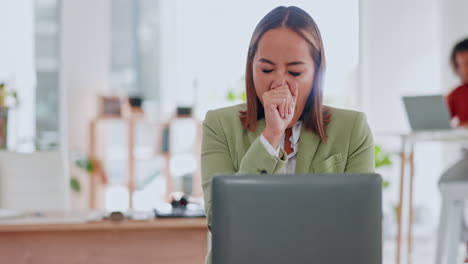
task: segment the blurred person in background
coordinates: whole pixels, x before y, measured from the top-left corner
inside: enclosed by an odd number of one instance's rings
[[[460,85],[450,92],[447,97],[447,102],[451,117],[455,122],[458,127],[463,127],[468,128],[468,37],[455,45],[451,54],[450,61],[454,71],[460,80]],[[462,148],[463,155],[462,159],[443,173],[439,183],[445,183],[468,182],[468,147]],[[462,223],[462,229],[461,240],[466,243],[467,252],[464,263],[468,263],[468,229],[465,216]]]

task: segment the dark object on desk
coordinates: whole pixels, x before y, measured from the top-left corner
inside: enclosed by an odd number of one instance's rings
[[[189,203],[189,198],[186,194],[178,193],[172,193],[171,209],[169,211],[165,210],[160,210],[154,209],[156,217],[161,218],[190,218],[205,217],[205,213],[203,209],[193,210],[195,209],[188,209],[187,207]]]
[[[382,181],[380,176],[375,174],[361,175],[329,175],[282,175],[268,176],[260,175],[248,176],[234,175],[213,177],[213,184],[212,259],[212,263],[235,264],[267,263],[271,264],[296,263],[316,263],[339,264],[348,263],[371,264],[382,263],[382,245],[381,232],[382,218],[381,201]]]
[[[114,221],[119,222],[124,220],[125,218],[125,217],[123,213],[118,211],[114,211],[113,213],[112,211],[109,217],[111,221]]]
[[[188,197],[186,195],[183,195],[179,198],[175,198],[174,196],[171,202],[171,205],[173,209],[186,209],[186,208],[188,204]]]
[[[143,102],[143,98],[140,96],[132,96],[128,98],[128,106],[131,108],[129,109],[131,114],[143,114],[144,112],[142,106]]]
[[[143,98],[140,96],[130,96],[128,99],[129,104],[131,107],[135,107],[140,108],[142,107]]]
[[[177,111],[176,113],[177,117],[191,117],[192,115],[192,107],[177,107]]]
[[[107,215],[105,216],[101,219],[108,220],[115,222],[119,222],[125,220],[127,217],[122,212],[118,211],[114,211]]]
[[[162,133],[162,137],[161,152],[164,153],[169,153],[170,147],[170,126],[168,125],[164,127]]]

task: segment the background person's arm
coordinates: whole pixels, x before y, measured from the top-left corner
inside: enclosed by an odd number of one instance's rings
[[[375,165],[374,146],[372,134],[367,122],[365,114],[361,113],[358,113],[352,129],[349,146],[347,163],[345,169],[345,173],[375,173]]]
[[[228,142],[233,142],[234,138],[228,138],[222,125],[222,116],[218,116],[219,111],[209,111],[206,116],[203,126],[202,148],[201,155],[202,184],[204,195],[205,208],[208,226],[211,227],[212,201],[211,185],[213,176],[221,174],[257,174],[262,173],[273,174],[280,171],[287,161],[287,156],[283,149],[281,152],[280,157],[276,157],[270,154],[265,148],[259,138],[255,139],[242,159],[238,171],[235,170]],[[235,142],[242,144],[244,142]],[[235,148],[234,142],[232,147]]]
[[[459,127],[468,128],[468,121],[463,121],[465,122],[460,122],[458,125]]]

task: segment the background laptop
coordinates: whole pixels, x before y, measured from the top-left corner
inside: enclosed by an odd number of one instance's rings
[[[316,263],[339,264],[349,263],[370,264],[382,263],[381,244],[382,240],[381,177],[375,174],[359,175],[292,175],[216,176],[213,181],[212,260],[214,264],[287,263]]]
[[[435,95],[431,96],[404,96],[403,100],[406,110],[409,122],[411,127],[413,131],[424,130],[436,130],[451,129],[450,116],[447,104],[445,98],[441,95]]]

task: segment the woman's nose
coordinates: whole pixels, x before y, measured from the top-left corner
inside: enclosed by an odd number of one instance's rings
[[[284,78],[281,78],[273,80],[271,87],[271,88],[275,88],[286,84],[286,80]]]

